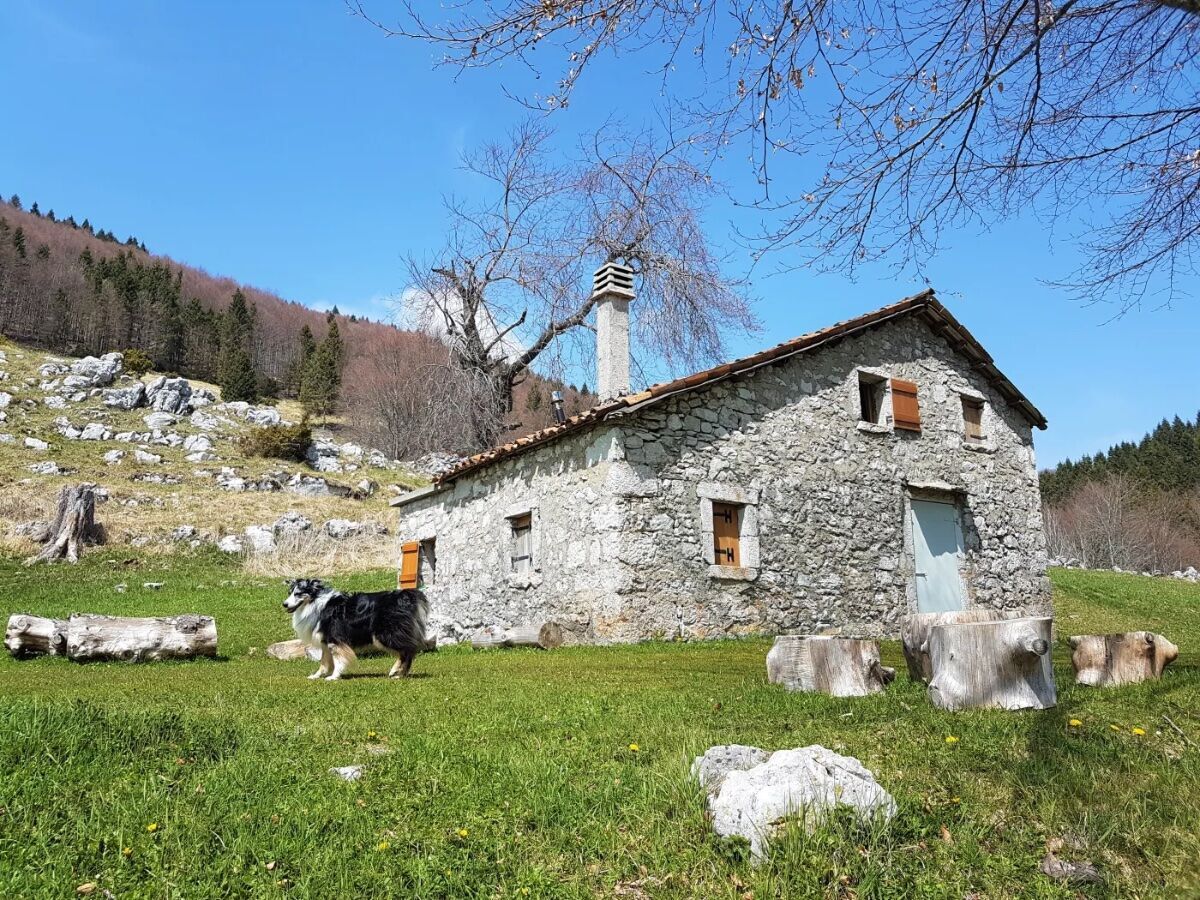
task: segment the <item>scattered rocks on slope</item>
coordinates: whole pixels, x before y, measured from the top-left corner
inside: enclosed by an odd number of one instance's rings
[[[54,461],[45,461],[33,464],[27,467],[30,472],[40,475],[53,476],[64,474],[68,471],[63,469]]]
[[[740,836],[749,841],[753,858],[761,859],[770,840],[789,816],[800,817],[808,828],[816,827],[836,805],[851,808],[864,820],[878,815],[890,820],[896,810],[895,800],[877,782],[872,774],[855,758],[843,756],[818,745],[774,752],[763,762],[758,748],[728,745],[711,748],[693,763],[693,776],[706,779],[709,809],[714,830],[721,836]]]
[[[288,492],[303,496],[332,496],[345,497],[351,495],[351,489],[346,486],[327,481],[323,478],[296,473],[286,483],[285,488]]]
[[[295,510],[290,510],[278,518],[273,525],[273,531],[276,538],[288,535],[297,534],[310,530],[313,522],[308,518]]]
[[[123,354],[114,352],[98,358],[90,356],[77,360],[69,366],[71,375],[64,379],[64,386],[79,387],[101,387],[111,384],[123,370]]]
[[[146,405],[146,387],[140,380],[127,387],[105,389],[102,396],[104,405],[123,410],[132,410]]]
[[[110,440],[113,436],[112,430],[102,423],[90,423],[83,428],[78,437],[80,440],[89,441],[105,441]]]
[[[363,523],[344,519],[330,519],[324,525],[324,531],[329,537],[339,540],[353,537],[361,533],[364,529]]]
[[[189,412],[192,393],[190,382],[185,378],[180,377],[170,378],[166,376],[160,376],[149,385],[146,390],[147,401],[150,407],[156,410],[177,415],[185,415]]]

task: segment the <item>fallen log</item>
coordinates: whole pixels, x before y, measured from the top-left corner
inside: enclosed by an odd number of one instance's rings
[[[790,691],[818,692],[837,697],[860,696],[881,692],[895,677],[895,670],[881,665],[878,641],[814,635],[787,635],[777,637],[767,656],[768,682],[780,684]]]
[[[1179,648],[1161,635],[1145,631],[1099,635],[1078,635],[1068,638],[1073,651],[1072,660],[1077,683],[1097,687],[1123,685],[1161,678],[1165,668],[1178,658]]]
[[[932,628],[938,625],[1012,619],[1021,617],[1021,613],[979,607],[957,611],[909,614],[903,618],[900,632],[903,652],[910,678],[927,684],[934,675],[928,649],[928,639]]]
[[[95,520],[95,494],[92,485],[86,483],[74,487],[64,486],[60,492],[55,518],[46,531],[38,536],[44,539],[45,546],[40,552],[24,561],[27,565],[64,558],[69,562],[77,562],[82,549],[86,545],[103,543],[105,538],[104,530]]]
[[[76,661],[120,660],[138,662],[216,656],[217,632],[213,617],[190,614],[161,618],[117,617],[74,613],[67,622],[67,657]]]
[[[933,627],[927,640],[933,675],[928,688],[930,702],[941,708],[955,710],[980,707],[1009,709],[1048,708],[1056,705],[1056,690],[1050,653],[1052,620],[1048,616],[940,625]]]
[[[563,645],[564,637],[561,626],[554,622],[547,622],[540,625],[522,626],[506,629],[500,626],[487,626],[476,631],[471,638],[472,648],[477,650],[498,648],[529,647],[544,649],[554,649]]]
[[[41,655],[63,655],[66,650],[66,620],[53,619],[24,614],[13,614],[8,620],[5,636],[5,646],[14,657],[25,658]]]

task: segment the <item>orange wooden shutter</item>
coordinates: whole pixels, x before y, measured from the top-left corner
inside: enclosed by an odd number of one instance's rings
[[[399,583],[400,589],[413,589],[417,587],[418,581],[419,553],[419,542],[410,542],[402,545],[402,556]]]
[[[891,382],[893,413],[893,423],[895,428],[916,431],[921,431],[921,423],[918,399],[918,391],[916,383],[893,378]]]
[[[740,567],[740,508],[734,505],[714,502],[712,505],[715,558],[715,565]]]

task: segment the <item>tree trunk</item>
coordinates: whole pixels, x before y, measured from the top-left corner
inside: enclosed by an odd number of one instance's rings
[[[786,635],[777,637],[767,657],[768,682],[781,684],[791,691],[818,692],[838,697],[861,696],[880,692],[895,678],[895,670],[881,665],[878,641],[824,636],[798,636]]]
[[[14,614],[8,620],[5,637],[5,646],[14,657],[22,658],[46,654],[61,655],[66,652],[66,621],[46,618],[24,614]]]
[[[103,528],[95,522],[95,497],[92,485],[82,484],[75,487],[63,487],[59,496],[55,519],[46,533],[46,545],[41,552],[26,560],[26,565],[58,559],[65,559],[72,563],[77,562],[83,545],[103,543],[104,537]]]
[[[1164,668],[1178,658],[1178,647],[1161,635],[1145,631],[1101,635],[1081,635],[1069,637],[1069,642],[1073,650],[1072,661],[1076,676],[1076,683],[1097,687],[1122,685],[1161,678]]]
[[[1020,613],[983,608],[973,608],[965,610],[931,613],[918,613],[905,616],[901,625],[901,638],[904,655],[911,680],[928,683],[934,675],[928,649],[928,639],[932,628],[938,625],[1014,619],[1021,617]]]
[[[506,629],[496,626],[488,626],[477,631],[471,637],[472,649],[486,649],[516,647],[534,647],[542,649],[554,649],[562,645],[564,638],[561,626],[554,622],[547,622],[540,625],[523,626]]]
[[[191,658],[201,656],[215,657],[217,648],[217,633],[214,618],[191,614],[165,618],[138,618],[80,614],[73,614],[67,623],[67,656],[75,661],[124,660],[136,662]]]
[[[980,707],[1009,709],[1046,708],[1056,706],[1056,691],[1050,652],[1052,618],[1037,617],[967,623],[935,625],[931,630],[927,645],[933,673],[929,686],[929,697],[934,706],[954,710]]]

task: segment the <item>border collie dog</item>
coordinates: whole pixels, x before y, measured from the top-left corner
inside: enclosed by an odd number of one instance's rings
[[[290,594],[283,603],[284,609],[292,614],[292,623],[298,638],[321,651],[320,667],[309,679],[339,680],[356,657],[355,650],[372,647],[384,650],[396,656],[396,661],[389,673],[389,677],[406,677],[416,656],[428,648],[425,636],[429,604],[422,592],[410,589],[368,593],[342,593],[316,578],[289,581]]]

